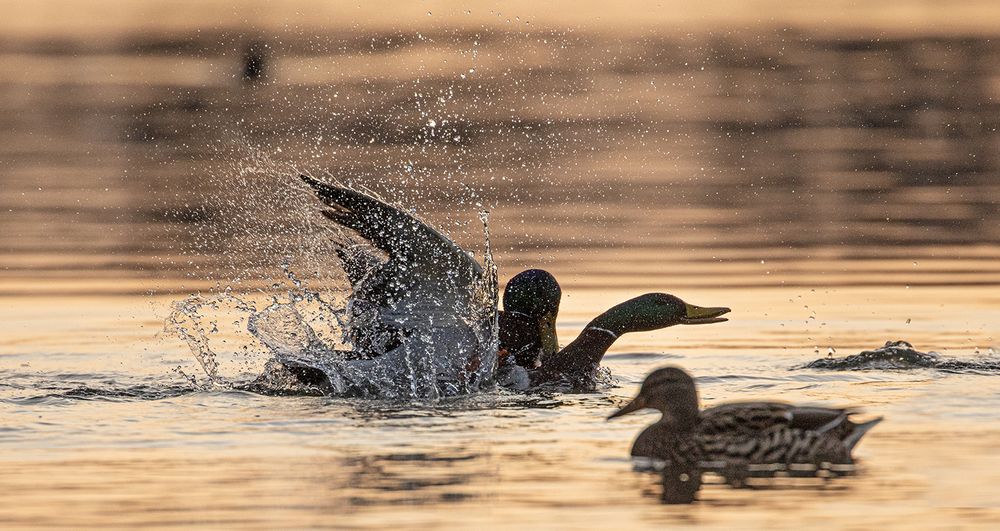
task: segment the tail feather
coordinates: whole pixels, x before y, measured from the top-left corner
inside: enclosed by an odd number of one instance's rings
[[[863,436],[872,428],[883,420],[883,417],[878,417],[863,423],[857,424],[849,435],[843,439],[843,443],[851,452]]]

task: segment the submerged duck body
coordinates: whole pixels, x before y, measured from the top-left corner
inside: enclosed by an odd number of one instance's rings
[[[864,434],[883,419],[879,418],[856,424],[850,417],[855,411],[847,409],[804,407],[778,402],[739,402],[726,404],[699,411],[695,381],[680,368],[668,367],[654,371],[646,378],[637,397],[608,418],[613,418],[647,408],[657,409],[663,413],[661,420],[643,430],[633,444],[631,454],[635,457],[646,457],[690,465],[709,462],[727,465],[793,464],[853,464],[852,451]]]

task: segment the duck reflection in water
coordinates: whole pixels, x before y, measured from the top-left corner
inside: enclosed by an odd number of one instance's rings
[[[661,480],[662,490],[660,499],[663,504],[690,504],[697,500],[697,495],[702,485],[702,474],[700,468],[682,464],[666,463],[661,472]]]

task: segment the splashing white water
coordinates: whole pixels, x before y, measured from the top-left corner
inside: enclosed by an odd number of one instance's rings
[[[208,297],[194,296],[175,304],[167,326],[187,343],[211,384],[273,393],[320,392],[331,395],[399,399],[412,398],[431,399],[472,393],[493,386],[498,340],[498,279],[490,245],[487,213],[480,214],[486,241],[483,271],[468,282],[460,270],[441,280],[452,290],[444,301],[420,294],[389,312],[377,309],[368,311],[372,304],[358,296],[365,280],[357,283],[350,297],[325,296],[307,287],[307,282],[292,272],[287,260],[282,266],[293,285],[282,300],[274,298],[262,311],[252,302],[228,292]],[[406,332],[383,341],[373,339],[369,328],[384,325]],[[340,234],[342,248],[359,245],[347,235]],[[218,322],[229,320],[236,329],[219,331]],[[243,342],[235,352],[231,346]],[[226,317],[214,316],[221,311]]]

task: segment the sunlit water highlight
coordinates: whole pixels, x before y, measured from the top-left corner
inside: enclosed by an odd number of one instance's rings
[[[643,526],[685,523],[718,525],[774,525],[775,510],[790,527],[793,515],[851,526],[859,522],[889,525],[917,515],[930,525],[985,524],[1000,517],[1000,507],[989,493],[1000,469],[995,453],[1000,387],[994,376],[932,369],[845,371],[803,369],[799,366],[816,358],[814,343],[843,355],[897,336],[957,359],[978,361],[989,338],[977,330],[998,318],[996,306],[977,289],[948,289],[951,298],[941,302],[939,288],[912,289],[879,318],[859,327],[853,302],[862,296],[885,301],[898,295],[893,289],[830,289],[816,306],[825,327],[802,317],[801,289],[773,288],[752,290],[683,290],[688,300],[731,304],[733,321],[711,327],[682,327],[622,338],[605,360],[620,384],[587,394],[515,395],[500,391],[441,401],[407,403],[315,397],[272,397],[215,387],[186,378],[202,371],[183,342],[159,333],[173,298],[8,298],[1,317],[4,328],[2,402],[4,460],[0,516],[7,523],[54,525],[104,522],[111,514],[124,525],[289,525],[328,524],[347,527],[381,527],[394,520],[408,525],[517,527],[518,523],[551,521],[572,528],[598,517]],[[680,364],[698,376],[704,404],[758,398],[857,406],[888,417],[859,447],[860,474],[832,481],[778,480],[753,491],[733,490],[709,478],[696,506],[680,510],[659,506],[660,486],[656,477],[633,473],[626,457],[630,441],[650,416],[607,423],[602,419],[634,391],[645,374],[660,364]],[[567,287],[560,335],[570,339],[589,317],[630,293],[626,290],[591,290]],[[830,344],[816,338],[822,333],[841,338]],[[72,510],[52,513],[52,503]],[[924,313],[932,305],[938,318]]]
[[[482,28],[264,34],[275,53],[267,81],[251,85],[238,77],[247,39],[218,31],[132,35],[129,23],[103,38],[13,37],[0,41],[0,180],[0,526],[41,526],[399,527],[488,528],[702,525],[707,527],[994,528],[999,524],[1000,385],[994,372],[1000,284],[998,40],[978,36],[830,34],[822,19],[809,28],[686,33]],[[329,261],[333,249],[309,191],[291,184],[304,166],[354,178],[413,206],[471,250],[483,248],[476,212],[488,208],[501,280],[524,267],[546,267],[565,285],[559,335],[567,342],[600,310],[645,291],[668,291],[696,304],[732,306],[730,323],[624,336],[604,360],[615,381],[587,394],[514,394],[496,390],[464,397],[403,402],[253,394],[235,385],[258,376],[272,354],[249,334],[247,301],[256,311],[288,301],[299,274],[320,292],[342,281]],[[626,457],[631,441],[651,415],[603,422],[661,364],[679,364],[697,376],[703,404],[762,398],[858,407],[886,418],[859,446],[860,474],[835,481],[783,480],[733,491],[711,479],[693,507],[664,507],[657,477],[633,473]],[[165,325],[177,303],[196,291],[219,307],[199,309],[218,380]],[[901,339],[935,358],[874,354],[835,370],[803,367],[817,358],[827,364]],[[297,302],[300,314],[335,316],[341,300]]]

